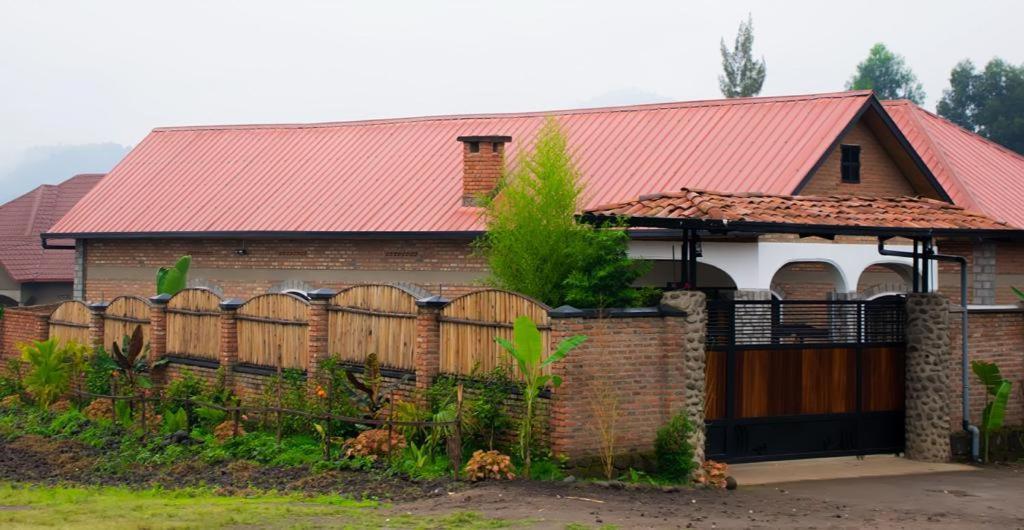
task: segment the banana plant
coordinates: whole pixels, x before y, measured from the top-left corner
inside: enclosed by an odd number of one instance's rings
[[[981,427],[984,434],[985,456],[985,461],[989,462],[989,450],[990,434],[1003,426],[1006,408],[1011,389],[1011,382],[1003,378],[997,365],[993,363],[984,361],[972,361],[971,366],[973,371],[986,387],[986,404],[982,413],[982,423]]]
[[[160,267],[157,273],[157,295],[163,294],[174,295],[186,288],[187,282],[187,277],[191,262],[191,256],[185,255],[178,259],[173,267]]]
[[[534,404],[541,391],[549,384],[553,387],[561,386],[562,380],[558,375],[543,374],[543,369],[565,358],[568,353],[586,340],[586,336],[578,335],[562,340],[547,358],[543,358],[543,338],[535,323],[528,316],[519,316],[513,323],[513,343],[499,336],[494,339],[515,361],[523,381],[523,397],[526,409],[519,431],[520,455],[523,461],[525,475],[529,477],[530,473],[534,416]]]

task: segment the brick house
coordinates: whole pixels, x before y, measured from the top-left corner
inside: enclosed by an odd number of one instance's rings
[[[39,245],[39,235],[59,219],[98,182],[103,174],[79,174],[55,185],[43,185],[0,206],[0,306],[47,304],[71,298],[75,267],[73,253],[66,250],[44,249]]]
[[[487,267],[468,245],[484,228],[473,197],[494,187],[505,164],[514,162],[549,115],[563,126],[582,177],[588,206],[686,187],[719,191],[814,195],[917,196],[952,201],[1019,225],[1024,222],[1002,194],[976,192],[983,178],[1011,179],[1024,173],[1024,160],[950,124],[906,102],[880,102],[868,91],[813,95],[676,103],[559,112],[435,117],[318,124],[155,128],[83,201],[49,231],[45,239],[73,238],[78,270],[75,297],[94,301],[122,294],[151,295],[153,270],[186,253],[194,256],[192,283],[235,298],[290,289],[336,288],[372,281],[405,282],[452,296],[476,288]],[[909,260],[876,256],[872,242],[846,237],[831,239],[763,236],[755,238],[705,238],[702,249],[702,289],[759,291],[783,298],[818,297],[835,293],[848,297],[870,297],[907,290]],[[1021,259],[1015,246],[989,245],[957,249],[979,260],[971,295],[981,303],[1010,302],[1005,286],[1014,283]],[[679,282],[674,256],[680,252],[677,233],[637,233],[630,251],[655,263],[646,283],[662,287]],[[978,171],[961,157],[988,157],[1000,173]],[[937,279],[939,289],[956,288],[955,276],[941,267]],[[996,246],[1002,266],[995,269]]]

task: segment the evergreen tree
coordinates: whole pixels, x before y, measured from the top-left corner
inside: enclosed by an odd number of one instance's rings
[[[849,90],[874,90],[879,99],[908,99],[917,104],[922,104],[926,96],[922,86],[910,68],[906,65],[905,60],[902,56],[891,51],[883,43],[876,43],[870,50],[867,59],[857,65],[855,73],[845,86]]]
[[[642,264],[627,256],[628,237],[623,233],[607,234],[590,226],[577,223],[574,216],[580,209],[581,186],[578,173],[568,153],[566,139],[555,120],[550,118],[538,134],[534,150],[521,156],[511,174],[504,177],[497,193],[491,198],[483,198],[487,228],[486,234],[475,242],[476,247],[487,259],[491,274],[491,285],[528,295],[554,307],[571,301],[578,304],[632,305],[640,300],[640,292],[630,286],[645,270]]]
[[[1003,145],[1024,155],[1024,66],[1015,66],[996,57],[986,65],[983,71],[978,72],[970,60],[961,61],[952,69],[950,77],[950,88],[945,90],[937,108],[938,114],[965,128]]]
[[[752,51],[754,39],[752,21],[752,17],[748,16],[748,20],[741,23],[732,50],[726,46],[724,39],[721,40],[720,47],[722,58],[723,74],[719,76],[720,91],[727,98],[756,96],[761,91],[766,74],[766,66],[763,56],[760,61],[754,60]]]

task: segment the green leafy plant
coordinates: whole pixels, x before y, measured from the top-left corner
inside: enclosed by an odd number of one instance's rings
[[[22,354],[22,359],[29,364],[29,371],[24,380],[24,386],[33,397],[37,405],[42,408],[47,408],[68,390],[71,374],[71,368],[65,349],[59,345],[55,337],[44,341],[34,341],[29,344],[23,344],[19,346]]]
[[[174,295],[186,288],[187,284],[187,277],[191,262],[191,256],[186,255],[178,259],[174,266],[170,267],[160,267],[157,273],[156,281],[157,285],[157,295],[163,294]]]
[[[4,371],[0,378],[0,399],[11,395],[22,394],[24,390],[23,384],[22,365],[22,361],[16,358],[9,358],[6,363]]]
[[[688,482],[696,466],[694,459],[694,449],[689,441],[694,428],[682,412],[673,416],[667,424],[657,430],[655,442],[655,453],[658,471],[663,478],[676,482]]]
[[[1011,382],[1003,378],[998,367],[995,363],[975,360],[971,362],[971,369],[986,387],[986,404],[982,413],[982,423],[981,428],[984,434],[985,448],[985,461],[989,461],[989,445],[991,433],[1001,428],[1004,422],[1006,409],[1011,389]]]
[[[102,346],[98,346],[90,357],[85,369],[85,387],[87,392],[102,395],[107,395],[111,393],[111,374],[119,368],[107,351]]]
[[[175,433],[179,431],[188,431],[188,415],[183,407],[180,407],[176,410],[164,412],[164,433]]]
[[[1012,291],[1023,301],[1024,301],[1024,291],[1016,287],[1011,287]]]
[[[520,453],[524,466],[524,474],[529,478],[530,472],[535,406],[536,400],[543,388],[550,384],[554,387],[561,386],[561,377],[542,373],[544,369],[561,360],[572,350],[584,342],[588,337],[581,335],[573,336],[560,342],[555,349],[547,358],[543,358],[543,338],[535,323],[528,316],[519,316],[513,323],[513,343],[496,336],[495,341],[514,359],[523,381],[523,397],[525,408],[519,431]]]
[[[589,233],[588,244],[581,247],[576,254],[577,265],[564,282],[565,294],[565,303],[576,307],[591,308],[629,307],[640,305],[645,299],[646,289],[632,287],[634,282],[649,271],[651,267],[649,262],[633,260],[628,255],[628,235],[621,227],[607,226]]]
[[[388,404],[390,400],[388,395],[393,386],[385,383],[380,368],[378,356],[374,353],[370,353],[365,357],[363,374],[359,374],[351,370],[345,372],[348,382],[358,393],[353,396],[354,403],[366,419],[376,418],[379,414]]]

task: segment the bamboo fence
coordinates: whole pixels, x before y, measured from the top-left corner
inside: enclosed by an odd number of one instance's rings
[[[73,300],[61,303],[49,316],[49,337],[54,338],[62,344],[72,341],[85,345],[89,345],[89,332],[91,313],[87,305],[82,302]]]
[[[254,365],[276,367],[280,357],[282,368],[291,368],[304,369],[308,368],[307,342],[308,334],[308,302],[294,295],[279,293],[271,293],[257,296],[249,300],[239,308],[236,316],[237,320],[238,355],[239,362]]]
[[[398,369],[413,370],[416,336],[416,298],[406,290],[390,285],[359,285],[340,292],[331,299],[328,308],[329,313],[328,328],[328,351],[347,361],[362,363],[368,354],[376,353],[382,365]]]
[[[500,365],[511,367],[514,375],[519,376],[511,357],[493,339],[499,337],[512,341],[513,323],[518,316],[529,316],[541,331],[545,359],[549,352],[550,332],[550,319],[547,306],[520,294],[498,290],[485,290],[468,294],[455,299],[440,312],[440,347],[441,353],[440,372],[467,375],[471,374],[475,368],[480,371],[489,371]]]
[[[220,342],[220,312],[219,305],[221,300],[217,295],[206,289],[186,289],[173,296],[168,302],[166,312],[166,352],[171,355],[217,360],[219,356]]]
[[[150,303],[141,297],[131,296],[121,296],[111,301],[104,314],[104,346],[109,351],[113,343],[121,343],[125,335],[129,336],[133,333],[136,326],[141,326],[143,334],[143,344],[149,344],[150,338]]]

